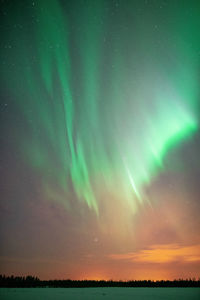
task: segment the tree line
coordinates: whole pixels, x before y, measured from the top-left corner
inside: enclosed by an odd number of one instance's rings
[[[169,280],[160,280],[156,281],[148,280],[138,280],[124,281],[102,280],[69,280],[71,279],[63,280],[41,280],[37,277],[31,276],[30,275],[26,276],[10,276],[0,275],[0,287],[9,287],[13,288],[22,287],[52,287],[59,288],[57,287],[73,288],[96,287],[200,287],[200,277],[197,281],[195,278],[191,279],[177,279],[171,281]]]

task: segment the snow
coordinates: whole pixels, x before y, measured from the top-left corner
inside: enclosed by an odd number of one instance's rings
[[[185,299],[194,300],[200,300],[200,288],[110,288],[105,288],[0,288],[0,300],[39,300],[43,299],[48,300],[82,300],[90,300],[111,299],[115,300],[119,299],[146,300],[155,300],[159,299],[166,300],[187,300]]]

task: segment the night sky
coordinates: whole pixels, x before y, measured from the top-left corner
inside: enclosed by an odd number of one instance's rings
[[[75,0],[45,0],[25,1],[0,0],[0,42],[1,46],[0,73],[1,78],[0,135],[0,269],[3,274],[25,275],[30,274],[45,279],[111,279],[115,280],[140,279],[200,278],[200,58],[200,0]]]

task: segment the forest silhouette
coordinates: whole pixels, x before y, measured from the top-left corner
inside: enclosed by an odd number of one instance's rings
[[[0,287],[8,287],[13,288],[22,287],[26,288],[41,287],[53,287],[57,288],[60,287],[71,288],[104,287],[200,287],[200,277],[197,281],[195,278],[184,279],[166,280],[160,280],[156,281],[150,280],[138,280],[124,281],[102,280],[72,280],[68,279],[64,280],[41,280],[37,277],[31,276],[30,275],[26,276],[10,276],[0,275]]]

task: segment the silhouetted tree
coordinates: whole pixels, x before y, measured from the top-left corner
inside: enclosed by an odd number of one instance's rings
[[[155,281],[147,280],[143,280],[121,281],[115,281],[111,280],[107,281],[103,280],[98,281],[92,280],[69,280],[71,279],[63,280],[52,280],[44,281],[46,280],[41,281],[39,278],[29,275],[25,277],[15,276],[11,275],[11,276],[0,275],[0,287],[58,287],[64,287],[68,288],[73,287],[79,288],[88,287],[200,287],[200,277],[197,281],[195,278],[191,279],[191,278],[185,280],[183,279],[176,279],[172,281],[166,280]]]

